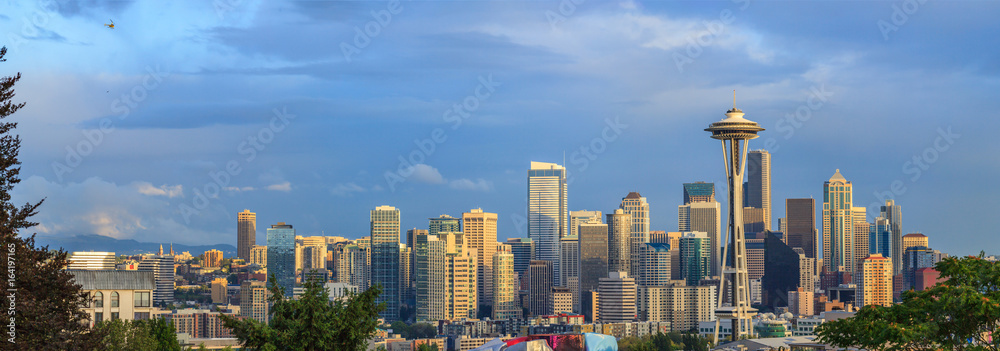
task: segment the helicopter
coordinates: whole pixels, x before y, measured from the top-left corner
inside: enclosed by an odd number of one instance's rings
[[[112,29],[116,28],[115,27],[114,21],[109,19],[109,21],[112,23],[108,24],[105,24],[103,25],[109,28]]]

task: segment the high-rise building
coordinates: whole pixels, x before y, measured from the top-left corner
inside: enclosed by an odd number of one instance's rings
[[[744,207],[758,208],[762,210],[763,228],[757,232],[767,230],[771,230],[772,212],[771,199],[771,156],[769,152],[765,150],[752,150],[747,153],[746,172],[746,187],[745,191],[747,195],[744,201]],[[751,233],[750,229],[745,232]]]
[[[807,290],[808,291],[815,291],[815,283],[818,275],[816,269],[816,259],[808,257],[803,253],[796,251],[799,255],[799,281],[798,286]],[[800,250],[802,248],[794,248]]]
[[[891,243],[890,247],[891,255],[885,256],[891,258],[894,264],[893,273],[898,275],[902,269],[902,256],[904,252],[902,238],[902,230],[901,207],[895,204],[894,200],[888,199],[885,205],[880,207],[880,216],[887,220],[891,230]]]
[[[852,199],[852,183],[846,180],[837,169],[834,175],[824,183],[824,200],[822,212],[823,226],[822,238],[823,262],[828,271],[844,271],[853,272],[855,268],[853,248],[854,244],[853,225],[854,221]]]
[[[579,253],[579,237],[570,235],[561,239],[561,256],[560,256],[562,271],[561,270],[562,278],[561,279],[572,294],[574,310],[579,310],[579,270],[580,266]]]
[[[437,321],[445,318],[445,289],[446,271],[445,259],[447,251],[446,240],[440,240],[437,235],[428,235],[426,231],[418,231],[415,236],[416,244],[415,264],[416,270],[415,289],[416,319],[422,321]]]
[[[245,280],[241,283],[240,296],[240,312],[243,317],[259,321],[263,323],[267,323],[269,318],[268,315],[269,305],[267,297],[269,296],[266,282],[261,281],[251,280]]]
[[[631,272],[631,236],[632,222],[631,215],[626,213],[621,209],[616,209],[613,214],[607,214],[608,236],[608,249],[609,271],[614,272]]]
[[[817,248],[816,243],[817,231],[815,221],[815,200],[811,198],[798,198],[796,199],[786,199],[785,214],[785,226],[784,231],[788,246],[802,248],[806,256],[812,258],[819,258],[816,252]]]
[[[600,279],[608,276],[609,268],[608,255],[609,251],[608,240],[608,225],[603,223],[598,219],[593,219],[589,222],[579,225],[579,238],[578,242],[579,252],[578,256],[579,264],[578,274],[579,278],[578,288],[581,300],[581,308],[585,311],[595,306],[586,306],[583,297],[592,291],[597,291]]]
[[[670,284],[672,276],[671,275],[671,248],[669,244],[665,243],[646,243],[640,251],[641,260],[640,269],[641,273],[639,277],[638,284],[642,286],[661,286]]]
[[[480,208],[462,213],[463,230],[465,234],[469,250],[473,251],[477,259],[477,301],[485,305],[492,304],[493,281],[492,268],[492,259],[497,246],[497,232],[498,214],[485,212]]]
[[[295,231],[292,225],[289,225],[284,222],[280,222],[267,229],[268,271],[269,277],[274,276],[277,280],[277,285],[285,290],[283,292],[286,297],[292,297],[295,283]]]
[[[223,252],[218,250],[213,249],[204,252],[202,256],[202,267],[213,267],[217,268],[220,267],[223,259]]]
[[[255,264],[263,268],[267,267],[267,245],[254,245],[251,249],[249,264]]]
[[[853,267],[848,271],[855,272],[860,270],[860,262],[869,255],[870,248],[869,247],[870,236],[869,234],[871,223],[867,222],[866,207],[853,206],[852,213],[853,220],[852,224],[853,242],[853,246],[852,250],[853,254]]]
[[[785,244],[774,232],[764,232],[765,255],[764,260],[764,274],[761,278],[761,303],[774,309],[779,306],[787,306],[787,292],[797,290],[802,279],[800,264],[802,260],[799,252]]]
[[[144,271],[153,272],[156,285],[156,290],[153,291],[153,302],[159,305],[171,304],[174,302],[175,276],[175,269],[174,265],[175,261],[174,255],[161,255],[146,256],[139,264],[138,271]]]
[[[213,304],[228,304],[227,292],[228,294],[228,280],[224,277],[214,279],[211,283],[211,296]]]
[[[499,320],[519,318],[521,314],[521,310],[517,301],[518,293],[517,275],[514,270],[514,257],[510,250],[510,245],[499,245],[493,259],[493,296],[492,319]]]
[[[70,261],[68,269],[77,270],[114,270],[116,261],[115,252],[109,252],[79,251],[81,252],[74,252],[70,255],[69,260]]]
[[[916,272],[922,268],[934,268],[937,263],[949,255],[941,253],[939,250],[933,250],[927,247],[919,246],[910,248],[903,254],[903,268],[900,274],[902,275],[902,290],[917,289],[917,279]]]
[[[679,216],[678,217],[678,231],[683,232],[705,232],[710,242],[707,247],[709,251],[709,271],[705,273],[709,276],[719,276],[719,269],[721,265],[721,248],[722,244],[721,217],[720,202],[710,201],[712,202],[694,202],[684,205],[678,207]]]
[[[399,266],[399,276],[400,298],[401,302],[410,301],[413,297],[413,288],[412,284],[413,278],[413,272],[411,269],[413,266],[411,261],[413,257],[412,248],[405,245],[407,244],[400,243]]]
[[[532,316],[547,315],[547,308],[551,303],[551,295],[553,284],[553,265],[551,261],[543,260],[532,260],[529,267],[528,279],[530,279],[529,288],[529,314]]]
[[[338,258],[338,265],[336,269],[337,277],[338,282],[349,284],[365,290],[370,287],[370,269],[368,261],[369,249],[353,244],[343,245],[340,256]]]
[[[256,243],[256,213],[250,212],[247,208],[243,211],[238,213],[238,221],[237,225],[238,229],[237,257],[249,261],[251,257],[251,249]]]
[[[628,322],[636,320],[637,290],[637,286],[634,278],[629,277],[627,272],[619,272],[611,271],[607,277],[600,279],[598,291],[598,305],[600,320],[605,323]]]
[[[410,269],[411,273],[411,282],[410,284],[413,289],[416,289],[417,281],[418,277],[417,268],[418,261],[417,256],[422,254],[426,256],[426,240],[422,244],[425,246],[418,246],[418,237],[429,235],[429,230],[427,230],[412,228],[414,229],[407,230],[407,236],[408,244],[411,248],[411,257],[410,261],[411,265]]]
[[[747,264],[748,276],[750,280],[755,280],[760,279],[764,275],[765,265],[765,253],[766,249],[765,240],[766,233],[759,233],[747,237],[745,241],[746,249]]]
[[[464,244],[458,244],[458,241],[444,240],[457,245],[449,245],[445,258],[446,265],[445,270],[445,320],[456,320],[466,318],[476,318],[478,309],[477,294],[476,290],[477,286],[476,257]],[[438,237],[460,235],[462,233],[441,233]]]
[[[876,217],[874,223],[869,224],[869,249],[868,253],[879,253],[883,255],[883,257],[892,257],[893,255],[892,230],[890,222],[888,219],[881,217]]]
[[[748,237],[765,231],[765,212],[763,208],[747,207],[743,207],[743,223],[745,232]]]
[[[682,232],[651,231],[651,242],[656,243],[668,243],[671,251],[671,280],[682,280],[680,268],[681,266],[680,261],[681,257],[680,252],[680,246],[679,242]]]
[[[715,202],[715,192],[714,183],[698,182],[693,183],[683,183],[683,203],[688,204],[696,202]]]
[[[376,299],[376,303],[385,303],[386,307],[379,315],[387,321],[398,321],[400,304],[399,283],[399,247],[401,230],[400,223],[400,211],[393,206],[379,206],[370,212],[370,226],[372,251],[371,252],[371,284],[381,284],[382,292]]]
[[[627,196],[623,198],[620,207],[625,213],[630,215],[631,219],[630,248],[631,257],[630,270],[630,276],[634,278],[641,279],[640,274],[640,259],[638,254],[643,248],[645,244],[650,242],[650,236],[649,232],[650,228],[649,205],[645,197],[643,197],[637,192],[630,192]]]
[[[919,246],[926,247],[930,247],[928,238],[926,235],[919,233],[911,233],[903,236],[902,239],[903,253],[910,248]]]
[[[461,232],[461,218],[456,218],[446,214],[443,214],[435,218],[429,218],[429,235],[437,235],[443,232]]]
[[[884,257],[879,253],[875,253],[862,260],[861,268],[861,279],[858,279],[859,283],[855,297],[857,306],[862,307],[870,305],[891,306],[893,302],[892,266],[891,259]]]
[[[814,292],[810,289],[806,289],[801,287],[794,291],[787,292],[789,296],[788,301],[788,310],[795,316],[810,316],[814,314]]]
[[[684,232],[679,241],[681,261],[681,275],[687,285],[698,285],[701,280],[710,276],[710,262],[711,258],[710,253],[711,249],[709,246],[711,242],[706,232]]]
[[[566,169],[558,164],[532,161],[528,176],[528,237],[534,240],[535,260],[545,260],[553,263],[553,272],[556,286],[560,286],[563,282],[557,281],[560,275],[559,258],[559,239],[569,234],[567,226],[568,221]]]
[[[585,223],[590,222],[593,218],[600,222],[604,221],[603,220],[603,216],[601,211],[594,211],[583,210],[579,211],[569,211],[570,225],[570,235],[578,236],[579,225]]]
[[[535,251],[534,247],[535,243],[531,238],[509,238],[504,244],[511,246],[511,252],[514,257],[514,269],[519,280],[523,278],[526,273],[531,261],[535,259],[534,255]]]
[[[670,322],[671,330],[683,332],[697,327],[699,321],[713,320],[717,302],[716,285],[688,286],[681,284],[672,284],[665,286],[639,286],[639,294],[641,319],[647,321]]]

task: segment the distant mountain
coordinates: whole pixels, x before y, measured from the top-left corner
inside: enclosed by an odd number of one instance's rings
[[[99,251],[114,252],[118,255],[130,255],[146,253],[157,253],[162,243],[165,254],[170,248],[170,242],[156,243],[139,242],[131,239],[122,240],[94,234],[66,237],[36,236],[36,246],[48,245],[52,248],[62,248],[68,252],[81,251]],[[223,251],[223,255],[227,258],[236,256],[236,249],[234,245],[224,244],[192,246],[174,243],[173,247],[176,254],[187,251],[196,256],[212,249]]]

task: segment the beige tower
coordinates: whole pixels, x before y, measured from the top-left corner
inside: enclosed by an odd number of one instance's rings
[[[498,245],[492,261],[493,265],[493,302],[492,319],[497,320],[519,318],[521,314],[521,309],[517,302],[518,292],[518,287],[517,276],[514,270],[513,264],[514,258],[509,245]]]
[[[875,253],[862,260],[861,268],[861,276],[855,297],[857,306],[862,307],[869,305],[891,306],[893,302],[892,265],[891,259],[884,257],[879,253]]]
[[[929,247],[929,241],[927,236],[919,233],[910,233],[902,236],[902,240],[903,252],[913,247]]]
[[[598,307],[601,322],[630,322],[636,320],[637,288],[635,279],[628,276],[628,272],[617,272],[613,271],[609,273],[609,277],[600,279],[598,293]]]
[[[867,222],[866,207],[852,206],[852,212],[853,222],[852,226],[853,238],[853,259],[851,263],[849,271],[857,273],[860,269],[860,265],[863,259],[869,256],[869,241],[870,223]]]
[[[854,255],[853,251],[854,247],[852,191],[852,184],[843,177],[838,169],[832,177],[824,183],[824,200],[822,212],[822,237],[823,263],[828,271],[853,271]]]
[[[494,213],[486,213],[480,208],[462,214],[463,231],[466,237],[468,249],[474,253],[477,258],[476,266],[477,272],[477,284],[478,300],[480,304],[492,304],[493,278],[492,270],[493,266],[492,262],[497,244],[497,231],[498,215]]]
[[[626,213],[621,209],[616,209],[614,214],[607,214],[608,238],[608,256],[609,272],[631,272],[631,234],[632,222],[631,215]]]
[[[630,276],[637,279],[641,279],[640,272],[640,261],[639,254],[643,249],[645,244],[650,242],[650,228],[649,205],[645,197],[643,197],[637,192],[630,192],[627,196],[623,198],[620,207],[625,213],[631,215],[630,251],[631,255],[630,270]]]
[[[243,211],[238,213],[238,221],[237,226],[238,228],[237,257],[249,261],[251,258],[251,249],[256,243],[256,213],[250,212],[247,208]]]

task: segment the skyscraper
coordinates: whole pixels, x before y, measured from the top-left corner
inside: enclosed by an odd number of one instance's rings
[[[529,312],[531,316],[547,315],[548,306],[551,305],[551,295],[553,284],[553,266],[552,261],[542,260],[532,260],[529,267],[528,276],[530,280],[529,287],[529,299],[530,303]]]
[[[493,297],[492,318],[495,320],[500,320],[520,317],[521,311],[517,302],[518,292],[517,276],[514,270],[513,265],[514,257],[510,250],[510,245],[499,245],[493,257]]]
[[[771,230],[772,213],[771,198],[771,156],[769,152],[765,150],[754,150],[747,153],[747,161],[746,166],[747,176],[746,180],[747,186],[745,190],[747,195],[743,205],[747,207],[759,208],[763,210],[763,230]]]
[[[147,257],[142,260],[137,268],[138,271],[142,271],[153,272],[156,288],[153,292],[153,302],[158,305],[172,304],[174,302],[175,276],[175,266],[174,268],[175,259],[174,255],[166,255],[160,254]]]
[[[749,280],[747,274],[746,248],[744,243],[745,235],[743,224],[743,188],[747,148],[750,140],[758,137],[757,133],[764,130],[757,123],[744,118],[744,113],[735,106],[735,90],[734,93],[734,107],[726,112],[726,119],[713,123],[704,130],[712,133],[711,137],[722,142],[729,194],[728,200],[728,236],[732,244],[732,260],[721,269],[727,270],[731,267],[732,306],[722,306],[720,297],[715,330],[715,342],[718,343],[719,319],[730,319],[732,324],[732,335],[734,340],[744,336],[754,336],[751,318],[757,311],[750,306]],[[725,296],[727,292],[724,287],[727,280],[725,276],[720,278],[720,296]]]
[[[869,233],[871,223],[867,223],[866,207],[854,206],[852,209],[853,225],[852,223],[853,241],[853,255],[852,264],[848,270],[851,272],[856,272],[860,271],[860,262],[869,255]]]
[[[429,230],[427,230],[412,228],[414,229],[407,230],[407,240],[411,248],[410,269],[411,281],[410,285],[415,292],[418,276],[417,269],[418,260],[417,256],[422,254],[426,256],[426,236],[429,235]],[[418,236],[424,236],[422,246],[418,246]]]
[[[251,249],[256,243],[256,213],[250,212],[247,208],[243,211],[238,213],[238,221],[237,226],[238,232],[237,253],[237,257],[249,261],[251,257]]]
[[[700,182],[688,183],[683,183],[683,203],[687,204],[695,202],[715,202],[715,192],[714,183],[709,183],[698,181]]]
[[[561,258],[560,256],[562,270],[561,271],[562,276],[561,279],[572,294],[573,300],[573,306],[575,310],[579,310],[579,268],[580,264],[579,257],[579,237],[570,235],[561,239]]]
[[[416,319],[422,321],[433,321],[445,319],[445,290],[446,270],[445,259],[447,251],[446,240],[440,240],[437,235],[428,235],[426,231],[418,231],[415,236],[416,244],[416,251],[415,256],[416,264],[415,295]]]
[[[456,218],[446,214],[443,214],[435,218],[429,218],[429,235],[437,235],[443,232],[461,232],[461,218]]]
[[[638,257],[645,244],[650,242],[650,236],[649,231],[650,227],[649,208],[646,198],[641,196],[638,192],[630,192],[627,196],[623,198],[620,207],[627,214],[631,216],[630,254],[631,259],[629,276],[637,279],[641,279],[640,272],[640,258]]]
[[[891,306],[893,302],[892,265],[891,259],[882,256],[881,254],[875,253],[862,260],[861,268],[861,276],[855,297],[857,307],[862,307],[870,305]]]
[[[514,269],[517,274],[519,279],[522,279],[526,273],[531,261],[535,259],[535,249],[534,248],[535,244],[533,240],[529,238],[509,238],[504,244],[511,246],[511,252],[514,257]]]
[[[609,270],[612,272],[631,272],[631,234],[632,222],[631,215],[627,214],[621,209],[616,209],[614,214],[607,214],[608,236],[608,250]]]
[[[902,269],[902,258],[903,252],[902,230],[901,207],[897,205],[891,200],[886,200],[886,204],[880,208],[880,216],[887,220],[891,229],[891,255],[885,257],[890,257],[894,265],[893,270],[894,274],[899,274]]]
[[[609,266],[608,256],[609,252],[608,239],[608,225],[600,222],[599,220],[591,220],[593,221],[579,225],[579,289],[581,298],[591,291],[597,291],[600,279],[608,276]],[[583,306],[583,311],[588,311],[588,307],[594,306]]]
[[[879,253],[883,255],[883,257],[891,257],[895,254],[892,251],[892,230],[891,225],[888,219],[881,217],[876,217],[874,223],[869,224],[869,249],[868,253]]]
[[[597,221],[603,221],[602,211],[594,211],[582,210],[580,211],[569,211],[570,224],[570,235],[579,236],[578,232],[578,228],[580,224],[586,223],[596,218]]]
[[[267,229],[268,271],[269,276],[274,276],[277,280],[277,285],[284,289],[283,293],[287,297],[293,296],[293,291],[295,283],[295,231],[292,226],[284,222],[280,222]]]
[[[241,283],[240,296],[240,311],[242,316],[251,319],[264,323],[268,323],[268,312],[269,308],[268,297],[268,291],[266,282],[251,280],[245,280]]]
[[[817,232],[815,222],[815,200],[811,198],[800,198],[796,199],[786,199],[785,214],[786,229],[785,236],[788,246],[802,248],[806,256],[810,258],[817,258],[816,251],[816,240]]]
[[[706,232],[684,232],[679,241],[681,261],[680,259],[681,275],[688,285],[698,285],[701,279],[706,278],[710,276],[710,262],[711,258],[710,253],[711,250],[709,246],[711,242]]]
[[[680,269],[681,264],[680,246],[679,241],[683,233],[680,232],[651,231],[651,242],[656,243],[664,243],[669,244],[671,259],[671,280],[683,280]]]
[[[630,322],[636,320],[637,290],[637,286],[634,278],[628,276],[628,272],[617,272],[611,271],[608,277],[601,278],[599,282],[598,297],[599,315],[602,322],[607,323],[611,323]]]
[[[386,308],[379,315],[387,321],[398,321],[399,305],[399,272],[397,268],[399,263],[400,223],[400,211],[394,207],[388,206],[379,206],[370,212],[371,254],[371,284],[380,284],[383,292],[376,298],[376,303],[386,303]]]
[[[477,276],[477,299],[480,304],[492,304],[493,283],[492,267],[493,269],[492,259],[497,246],[497,229],[498,215],[494,213],[488,213],[479,208],[462,214],[463,230],[465,234],[469,251],[473,251],[476,258]]]
[[[705,232],[710,242],[708,245],[710,264],[707,274],[711,276],[720,276],[722,238],[721,223],[721,216],[720,203],[713,200],[710,202],[704,202],[700,201],[678,206],[678,232]]]
[[[853,225],[852,184],[843,177],[838,169],[832,177],[824,183],[824,201],[822,213],[823,221],[823,263],[828,271],[848,271],[852,273],[855,269],[853,252]]]
[[[671,249],[669,244],[663,243],[646,243],[640,251],[641,253],[641,274],[637,284],[644,286],[662,286],[669,285],[671,281]]]
[[[532,161],[530,170],[528,172],[528,236],[535,242],[535,259],[553,262],[553,274],[556,279],[555,284],[562,285],[558,280],[560,274],[559,261],[559,240],[564,236],[569,234],[567,228],[568,222],[566,170],[562,165]]]
[[[904,252],[910,248],[920,246],[926,247],[930,247],[928,238],[926,235],[919,233],[911,233],[903,236],[902,240],[902,244]]]

